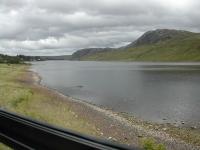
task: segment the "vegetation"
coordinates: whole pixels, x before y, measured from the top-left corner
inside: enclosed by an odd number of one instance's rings
[[[166,150],[165,146],[162,144],[157,144],[155,140],[150,138],[146,138],[141,140],[143,141],[141,142],[144,149],[147,150]]]
[[[39,61],[54,60],[68,60],[72,57],[67,55],[55,56],[28,56],[22,55],[12,56],[0,54],[0,63],[14,64],[18,64],[23,63],[26,61]]]
[[[11,56],[0,54],[0,63],[14,64],[24,63],[23,62],[22,58],[21,60],[20,57],[15,56]]]

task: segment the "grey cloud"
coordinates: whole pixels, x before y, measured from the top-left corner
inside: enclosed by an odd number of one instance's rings
[[[146,0],[142,1],[134,0],[71,0],[20,0],[0,0],[0,53],[17,54],[21,53],[30,55],[65,54],[71,53],[76,49],[88,47],[113,47],[122,46],[134,40],[146,31],[158,28],[170,28],[181,29],[199,32],[200,30],[199,12],[200,2],[197,0],[168,0],[167,2],[164,0]]]
[[[0,7],[4,8],[2,7],[7,8],[14,8],[15,9],[20,8],[28,3],[28,1],[24,0],[0,0],[0,5],[1,3]]]

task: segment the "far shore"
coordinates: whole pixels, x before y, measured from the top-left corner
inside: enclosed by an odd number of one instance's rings
[[[197,132],[200,134],[199,130],[197,131],[182,128],[174,126],[170,124],[159,124],[147,122],[124,113],[115,112],[111,110],[104,108],[79,100],[73,98],[62,94],[56,91],[44,86],[40,85],[41,77],[37,73],[33,72],[29,72],[29,74],[32,77],[28,79],[30,84],[34,85],[37,89],[55,96],[59,99],[65,102],[77,116],[76,117],[83,119],[87,122],[95,125],[98,134],[95,135],[96,137],[105,138],[112,141],[124,144],[133,145],[140,145],[142,139],[149,138],[153,138],[160,143],[163,143],[169,150],[176,149],[184,150],[189,149],[200,149],[200,139],[195,140],[196,136],[192,133]],[[190,138],[188,139],[184,137]]]

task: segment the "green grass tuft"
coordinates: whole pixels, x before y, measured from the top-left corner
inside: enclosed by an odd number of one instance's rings
[[[142,147],[146,150],[166,150],[165,146],[162,144],[155,143],[157,142],[153,139],[151,138],[144,138],[146,139],[142,139]]]

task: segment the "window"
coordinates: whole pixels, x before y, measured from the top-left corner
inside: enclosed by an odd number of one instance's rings
[[[200,123],[199,109],[200,103],[199,99],[200,95],[200,31],[198,17],[200,3],[195,0],[160,1],[152,0],[135,1],[131,0],[77,0],[73,1],[65,0],[54,1],[50,0],[32,0],[0,1],[0,105],[0,109],[27,117],[34,120],[94,138],[103,139],[114,144],[119,144],[147,149],[197,149],[200,144]],[[0,149],[5,149],[1,144]]]

